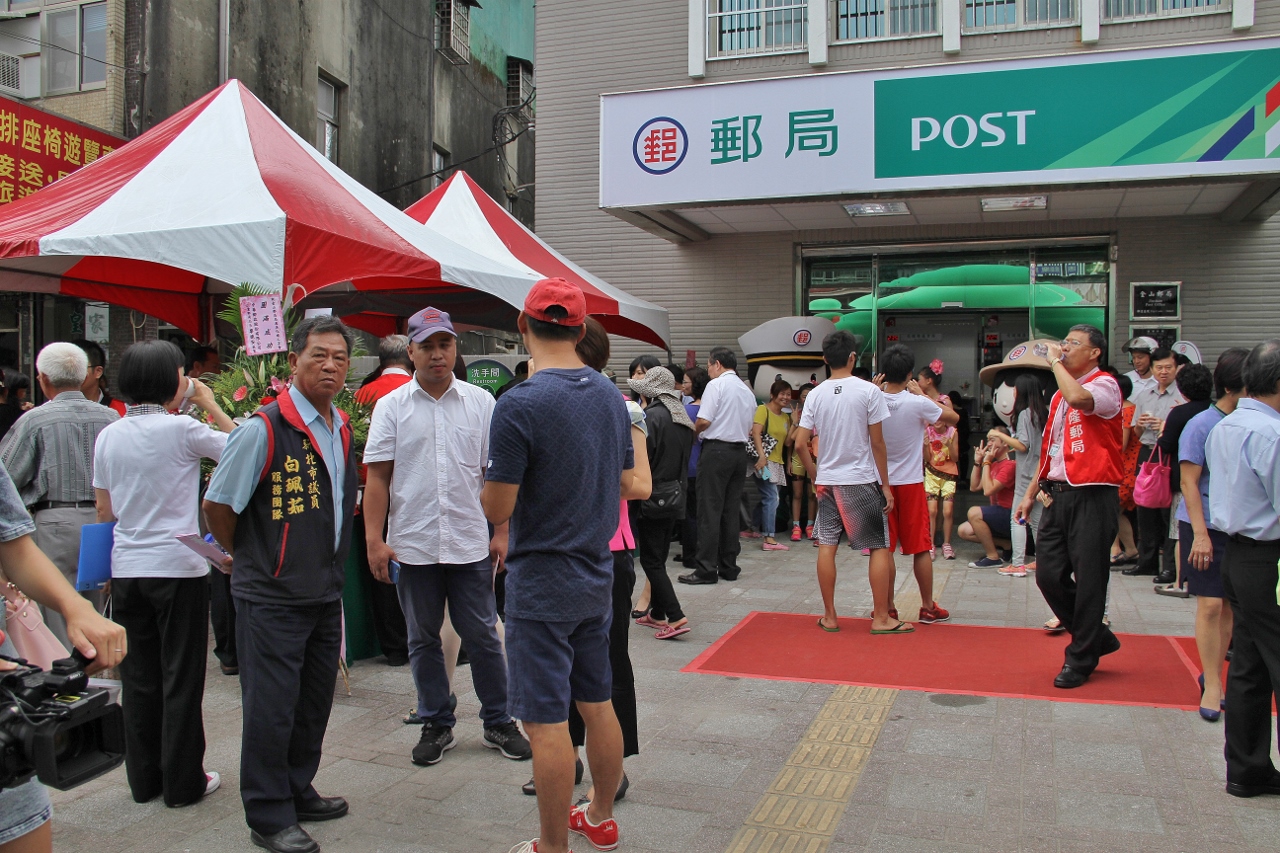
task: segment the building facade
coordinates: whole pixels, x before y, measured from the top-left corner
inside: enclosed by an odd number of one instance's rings
[[[527,225],[533,220],[533,0],[433,0],[302,0],[292,3],[255,3],[239,0],[0,0],[0,94],[128,139],[140,135],[231,78],[237,78],[302,137],[349,174],[399,208],[408,207],[461,167]],[[190,345],[186,334],[137,313],[59,297],[0,294],[0,359],[11,358],[29,372],[34,354],[45,342],[86,335],[85,316],[107,317],[113,354],[140,337],[162,335]]]
[[[944,386],[977,396],[977,371],[1029,336],[1060,337],[1074,321],[1102,325],[1113,344],[1111,360],[1121,366],[1120,344],[1139,331],[1197,343],[1209,361],[1226,348],[1275,336],[1280,228],[1271,216],[1280,200],[1280,88],[1280,3],[1268,0],[701,0],[682,3],[543,0],[538,9],[539,102],[538,227],[543,238],[606,280],[671,310],[674,355],[704,354],[774,316],[823,313],[863,338],[865,364],[889,342],[908,342],[921,365],[938,356],[947,364]]]

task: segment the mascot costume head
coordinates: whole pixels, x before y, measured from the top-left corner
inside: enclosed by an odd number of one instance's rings
[[[979,375],[982,382],[993,388],[993,408],[999,420],[1013,431],[1013,413],[1019,397],[1038,393],[1046,404],[1058,387],[1047,358],[1049,339],[1037,339],[1020,344],[1009,351],[1001,363],[987,366],[981,370]]]
[[[748,380],[759,400],[768,401],[771,384],[780,379],[786,381],[795,389],[806,383],[816,384],[827,376],[822,351],[822,340],[835,330],[835,325],[827,318],[814,316],[779,317],[766,322],[739,337],[739,344],[746,358],[748,369]]]

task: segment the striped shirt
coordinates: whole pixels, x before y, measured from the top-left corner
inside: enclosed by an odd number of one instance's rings
[[[0,444],[0,459],[17,487],[24,504],[29,507],[42,501],[93,501],[95,497],[92,484],[94,446],[98,435],[105,426],[119,419],[119,415],[109,407],[87,400],[79,390],[61,392],[52,400],[28,412],[18,419]]]

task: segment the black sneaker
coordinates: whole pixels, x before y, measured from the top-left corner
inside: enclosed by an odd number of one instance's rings
[[[456,744],[451,728],[442,727],[428,721],[423,727],[419,743],[412,751],[412,763],[427,766],[436,764],[441,760],[445,751],[453,748]]]
[[[514,720],[507,723],[489,728],[485,728],[482,741],[483,745],[489,748],[496,749],[504,756],[510,759],[519,761],[531,759],[532,755],[531,747],[528,741],[520,732]]]

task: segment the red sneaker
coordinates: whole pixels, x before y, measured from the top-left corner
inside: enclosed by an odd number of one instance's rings
[[[599,824],[593,824],[588,820],[589,801],[572,809],[569,818],[568,829],[585,837],[590,844],[598,850],[612,850],[618,847],[619,833],[615,819],[610,818],[603,821]]]
[[[791,533],[791,541],[801,541],[801,531],[800,526],[797,524],[793,525]]]
[[[814,539],[814,524],[807,524],[805,531],[805,537],[809,539]]]
[[[934,602],[932,607],[929,608],[921,607],[919,613],[919,621],[923,624],[931,624],[948,621],[951,617],[949,612]]]

